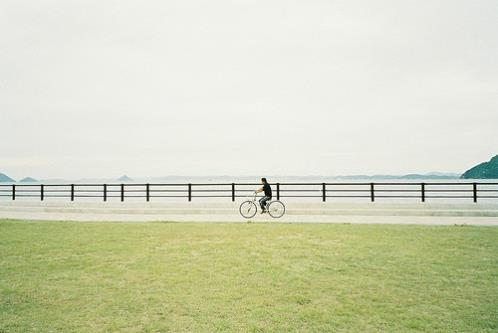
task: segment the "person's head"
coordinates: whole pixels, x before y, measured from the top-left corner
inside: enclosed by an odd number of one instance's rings
[[[262,184],[266,184],[267,183],[267,179],[263,177],[262,179],[261,177],[261,182]]]

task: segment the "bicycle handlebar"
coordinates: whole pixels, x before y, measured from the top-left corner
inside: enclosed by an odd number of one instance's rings
[[[253,198],[255,200],[258,194],[259,193],[254,192],[253,194],[246,196],[246,198]]]

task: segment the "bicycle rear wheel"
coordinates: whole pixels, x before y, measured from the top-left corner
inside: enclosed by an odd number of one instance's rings
[[[246,201],[240,204],[239,211],[240,213],[243,217],[248,219],[253,217],[255,216],[257,212],[257,208],[256,204],[252,201]]]
[[[270,216],[274,218],[279,218],[283,216],[285,212],[285,205],[280,201],[272,201],[269,205],[267,209]]]

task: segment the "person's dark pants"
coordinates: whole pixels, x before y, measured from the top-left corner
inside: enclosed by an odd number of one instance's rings
[[[267,200],[268,202],[271,198],[272,197],[265,196],[259,200],[260,205],[262,210],[264,211],[266,206]]]

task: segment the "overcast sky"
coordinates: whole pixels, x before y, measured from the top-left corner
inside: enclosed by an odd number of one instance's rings
[[[0,0],[0,171],[14,177],[63,178],[183,175],[323,175],[427,172],[432,171],[460,172],[498,153],[498,0],[291,1],[287,0],[241,1],[89,1]]]

